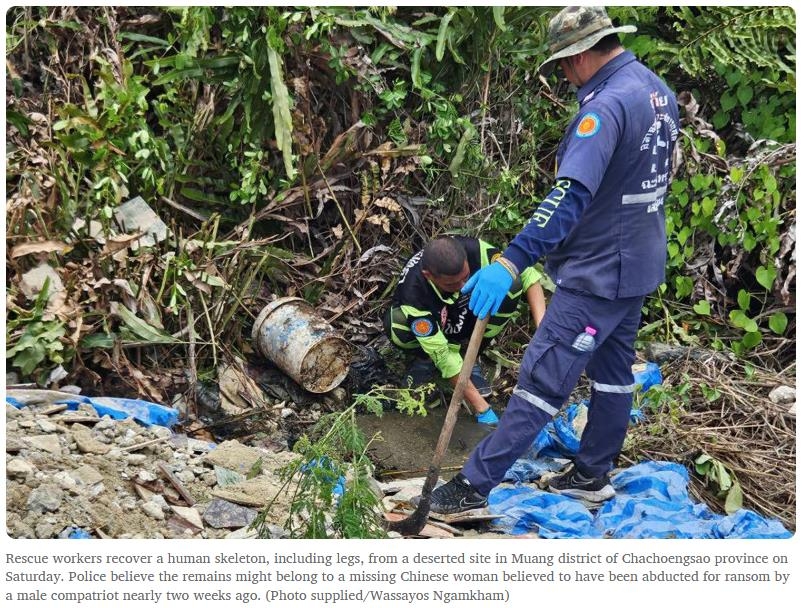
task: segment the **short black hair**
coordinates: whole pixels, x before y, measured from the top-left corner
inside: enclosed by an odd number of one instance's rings
[[[598,53],[605,54],[621,46],[621,42],[617,33],[613,33],[607,35],[602,38],[594,45],[589,49]]]
[[[422,258],[422,268],[437,276],[454,276],[460,274],[463,270],[467,257],[466,252],[460,242],[453,238],[448,236],[443,236],[433,240],[424,247]]]

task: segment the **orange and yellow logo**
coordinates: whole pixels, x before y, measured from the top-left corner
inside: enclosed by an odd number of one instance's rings
[[[423,337],[431,334],[433,329],[433,324],[430,320],[426,319],[417,319],[412,322],[411,327],[411,331],[417,336]]]
[[[576,129],[576,136],[582,138],[587,138],[593,136],[599,131],[601,124],[600,117],[596,114],[591,112],[584,115],[580,120]]]

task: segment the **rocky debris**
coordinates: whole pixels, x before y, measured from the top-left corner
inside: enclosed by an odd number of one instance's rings
[[[647,359],[661,365],[665,363],[675,361],[680,359],[701,362],[706,362],[713,361],[723,363],[727,363],[733,359],[733,355],[730,353],[719,352],[697,347],[673,345],[656,342],[649,342],[644,347],[644,353]]]
[[[203,519],[206,524],[214,528],[241,528],[249,526],[256,517],[258,513],[257,511],[228,501],[216,498],[212,500],[204,512]]]
[[[247,538],[257,536],[249,527],[261,510],[282,490],[277,471],[296,456],[290,452],[276,452],[231,440],[218,444],[176,433],[164,427],[140,425],[131,419],[117,420],[101,415],[83,403],[76,412],[41,403],[19,408],[6,404],[6,487],[7,533],[13,538],[66,538],[89,537],[120,538]],[[271,506],[270,522],[285,522],[291,498],[281,493]],[[288,535],[275,524],[267,529],[276,538]]]
[[[794,416],[796,415],[796,392],[795,388],[784,385],[779,385],[770,391],[769,398],[774,404],[785,404],[792,403],[787,413]]]
[[[796,393],[795,388],[784,385],[780,385],[771,390],[769,394],[769,399],[776,404],[783,404],[793,402],[796,400]]]

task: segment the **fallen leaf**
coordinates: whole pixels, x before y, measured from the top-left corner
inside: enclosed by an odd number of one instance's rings
[[[12,248],[10,255],[12,259],[35,253],[50,253],[57,252],[61,254],[69,252],[73,247],[63,242],[47,240],[49,241],[44,241],[25,243],[16,246]]]

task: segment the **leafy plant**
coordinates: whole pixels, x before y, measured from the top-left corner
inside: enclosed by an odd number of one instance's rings
[[[732,514],[743,507],[743,493],[739,482],[734,474],[718,460],[710,456],[704,452],[694,460],[695,471],[704,478],[708,485],[712,488],[719,499],[723,500],[725,513]]]
[[[402,388],[383,386],[374,386],[367,392],[354,395],[354,403],[356,407],[372,412],[382,412],[386,403],[393,403],[395,408],[402,413],[409,415],[427,416],[426,398],[436,387],[434,383],[428,383],[419,386]]]
[[[343,411],[322,416],[308,436],[304,435],[293,448],[300,456],[282,469],[280,474],[283,484],[277,496],[293,488],[292,504],[285,526],[293,538],[382,538],[387,535],[380,516],[382,509],[380,500],[373,492],[369,483],[373,467],[366,451],[377,436],[368,441],[357,426],[355,403]],[[269,534],[267,517],[275,498],[252,524],[262,538]],[[382,409],[373,412],[380,416]],[[370,406],[369,400],[362,404]]]
[[[50,284],[50,278],[44,280],[43,286],[36,299],[32,310],[15,309],[16,315],[7,319],[6,330],[6,341],[7,345],[6,358],[11,360],[11,364],[19,369],[24,376],[31,376],[42,364],[59,365],[72,355],[63,343],[66,332],[66,325],[58,319],[44,320]]]
[[[690,393],[693,386],[686,373],[682,381],[676,385],[668,385],[667,383],[655,384],[649,387],[647,391],[635,393],[636,409],[644,411],[646,407],[651,413],[647,416],[651,421],[649,433],[656,435],[662,434],[665,426],[677,425],[685,408],[690,402]]]

